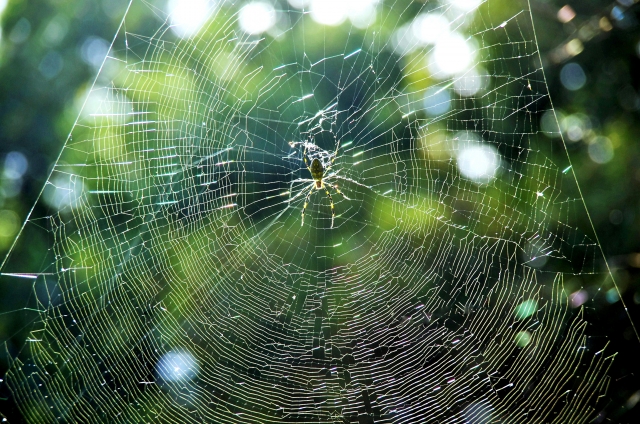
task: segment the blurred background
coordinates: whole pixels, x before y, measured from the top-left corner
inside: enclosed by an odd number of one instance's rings
[[[599,0],[579,1],[531,0],[531,8],[551,98],[587,208],[606,257],[636,325],[640,322],[640,7],[635,0]],[[0,0],[0,261],[4,258],[40,193],[69,133],[120,24],[128,2],[124,0],[46,1]],[[602,413],[601,422],[633,422],[640,398],[640,384],[634,371],[640,345],[609,279],[604,274],[599,286],[585,287],[581,295],[586,298],[600,293],[606,301],[590,312],[595,333],[609,334],[605,328],[614,326],[622,331],[611,335],[612,351],[619,351],[619,365],[612,376],[619,383],[607,411]],[[28,310],[33,306],[33,285],[19,281],[23,286],[0,287],[0,321],[0,340],[11,353],[23,345],[30,324],[37,316]],[[41,258],[25,249],[11,258],[15,268],[35,271],[42,268]],[[159,25],[158,18],[132,16],[127,31],[145,33]],[[548,113],[541,117],[541,129],[553,132],[556,117]],[[0,374],[4,374],[7,364],[3,347]],[[29,240],[30,245],[48,244],[47,240]],[[566,155],[559,146],[555,154]]]

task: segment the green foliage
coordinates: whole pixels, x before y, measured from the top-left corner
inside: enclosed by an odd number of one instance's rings
[[[637,341],[610,277],[614,276],[633,317],[639,304],[640,230],[639,114],[640,109],[637,8],[624,9],[625,17],[615,21],[607,2],[575,10],[578,16],[563,24],[558,21],[559,2],[532,3],[537,45],[531,42],[534,28],[517,2],[491,1],[481,7],[469,27],[481,48],[477,57],[490,77],[493,89],[476,98],[454,97],[451,115],[431,119],[422,112],[424,91],[440,83],[426,65],[429,55],[420,49],[399,57],[386,42],[424,6],[418,2],[384,3],[377,32],[355,30],[347,24],[328,29],[298,11],[287,14],[292,29],[279,38],[268,34],[252,48],[235,48],[239,32],[230,3],[192,41],[154,32],[163,22],[140,2],[134,3],[109,52],[115,60],[97,61],[87,46],[109,46],[127,6],[121,2],[45,2],[39,7],[27,7],[27,2],[10,1],[2,16],[0,50],[0,173],[9,152],[19,151],[28,159],[28,171],[17,179],[0,176],[0,259],[4,257],[28,217],[2,273],[43,273],[34,281],[0,275],[0,338],[9,353],[0,359],[0,373],[30,383],[31,366],[48,371],[48,387],[96,387],[96,393],[86,392],[66,412],[68,421],[91,411],[103,419],[124,402],[129,422],[161,416],[168,411],[206,411],[209,394],[240,409],[243,400],[226,391],[223,384],[274,384],[270,369],[257,370],[243,362],[243,352],[252,352],[255,327],[269,336],[275,350],[288,343],[299,352],[311,347],[313,367],[325,361],[339,367],[344,391],[352,383],[374,386],[350,367],[363,358],[353,354],[358,338],[342,345],[337,341],[352,321],[389,308],[388,330],[420,320],[449,336],[468,329],[487,343],[476,347],[495,363],[521,362],[535,348],[547,348],[582,370],[593,371],[572,349],[582,349],[583,313],[593,336],[606,335],[620,358],[614,377],[635,372],[625,359]],[[291,142],[312,142],[320,152],[332,152],[340,139],[335,169],[346,179],[334,179],[347,198],[334,194],[337,230],[327,226],[330,210],[325,195],[315,195],[303,228],[300,222],[303,183],[289,180],[310,178]],[[452,139],[475,131],[500,154],[502,173],[489,185],[463,180],[454,163]],[[170,382],[143,389],[133,382],[153,379],[157,354],[186,344],[198,364],[215,379],[177,390]],[[68,400],[58,392],[18,406],[1,401],[0,412],[37,421]],[[620,384],[603,413],[620,420],[638,384],[627,379]],[[568,62],[581,64],[588,85],[572,92],[561,81],[561,71]],[[60,211],[46,198],[55,187],[85,193]],[[454,337],[441,337],[432,357],[456,350]],[[308,390],[302,375],[293,374],[287,390]],[[113,399],[96,400],[104,381],[114,391]],[[496,328],[472,321],[491,312]],[[428,316],[399,310],[427,304]],[[580,289],[589,299],[581,313],[575,298]],[[601,246],[615,272],[610,275],[599,255]],[[127,379],[110,371],[131,363]],[[263,406],[251,400],[246,408],[260,416]],[[24,341],[39,336],[57,346]],[[72,366],[61,365],[69,345]],[[315,400],[321,406],[333,395],[325,394]],[[139,111],[154,119],[130,118]],[[541,371],[537,383],[552,378]],[[18,366],[26,354],[31,362]],[[550,325],[547,316],[561,317]],[[576,410],[592,415],[584,405]]]

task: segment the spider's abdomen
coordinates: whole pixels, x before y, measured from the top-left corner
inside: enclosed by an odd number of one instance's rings
[[[322,179],[324,175],[324,169],[319,159],[315,158],[311,163],[310,169],[311,177],[315,180],[317,189],[322,187]]]

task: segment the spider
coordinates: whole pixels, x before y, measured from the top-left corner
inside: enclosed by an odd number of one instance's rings
[[[325,164],[317,157],[312,159],[307,154],[309,147],[316,148],[313,144],[304,142],[305,148],[303,152],[303,159],[306,166],[311,175],[312,183],[295,197],[301,196],[306,189],[307,191],[304,201],[301,217],[301,226],[304,226],[304,219],[306,210],[308,206],[311,194],[315,191],[324,189],[325,193],[329,199],[332,217],[331,218],[331,229],[334,225],[335,215],[335,209],[333,199],[328,188],[331,188],[348,200],[350,200],[339,190],[337,186],[326,181],[327,174],[336,158],[339,146],[336,147],[336,151],[330,156],[330,160]],[[291,142],[292,148],[297,143]],[[310,165],[309,160],[312,160]]]

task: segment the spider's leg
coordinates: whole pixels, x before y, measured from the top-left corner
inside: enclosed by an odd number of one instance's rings
[[[306,208],[307,208],[309,199],[312,193],[313,193],[314,187],[315,182],[307,189],[309,190],[305,198],[303,206],[301,222],[301,226],[304,226],[304,220]]]
[[[305,143],[305,148],[303,152],[303,158],[305,165],[311,174],[311,169],[310,169],[307,158],[307,154],[306,153],[308,148],[306,144]]]
[[[331,228],[333,228],[334,224],[335,214],[335,210],[333,200],[331,195],[328,189],[326,188],[325,187],[325,192],[328,197],[330,201],[331,212],[332,216],[331,221]]]
[[[330,163],[333,164],[337,156],[340,145],[340,140],[338,140],[336,144],[336,148],[334,153],[331,159]]]
[[[324,182],[324,184],[334,189],[338,194],[342,195],[343,198],[347,200],[352,200],[343,193],[340,190],[336,185],[330,183]]]
[[[285,200],[286,203],[290,203],[292,202],[303,195],[304,195],[306,189],[303,189],[300,191],[292,197],[289,198]],[[309,179],[300,179],[296,180],[293,180],[290,185],[289,194],[293,191],[293,186],[295,182],[307,182],[312,181],[314,185],[316,181]],[[307,189],[309,188],[308,186]]]
[[[330,176],[339,179],[345,180],[360,186],[371,190],[373,188],[370,186],[368,186],[357,181],[351,178],[336,174],[338,172],[334,173]]]

